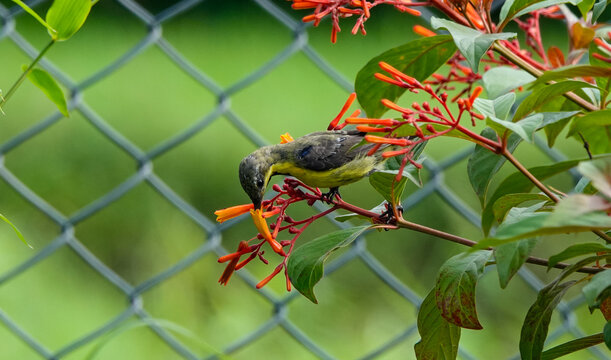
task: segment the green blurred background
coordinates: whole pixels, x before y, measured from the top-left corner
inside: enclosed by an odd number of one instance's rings
[[[100,327],[130,306],[126,296],[65,245],[34,266],[0,283],[0,312],[52,353]],[[82,99],[103,121],[144,152],[179,134],[214,110],[219,99],[182,70],[154,43],[133,58],[81,92]],[[137,171],[138,162],[103,135],[78,109],[4,155],[4,166],[43,200],[68,217],[109,192]],[[209,241],[205,231],[144,181],[108,206],[73,226],[76,238],[106,266],[134,286],[166,270]],[[358,257],[321,281],[317,288],[318,306],[297,295],[284,310],[288,319],[315,343],[337,359],[354,359],[369,353],[415,324],[417,308],[386,284]],[[212,355],[259,328],[274,315],[274,306],[237,275],[224,288],[216,282],[224,268],[211,251],[180,272],[141,294],[142,305],[153,318],[169,322],[166,327],[197,356]],[[205,1],[162,23],[162,36],[175,50],[224,89],[231,86],[260,68],[293,42],[294,33],[253,1]],[[269,143],[276,143],[285,131],[297,136],[326,128],[349,95],[302,52],[297,52],[257,80],[230,96],[230,107],[234,114]],[[153,171],[184,200],[213,222],[215,209],[249,202],[238,183],[237,166],[241,158],[256,148],[229,117],[217,117],[194,136],[153,160]],[[146,37],[149,28],[127,8],[141,7],[156,15],[175,3],[168,1],[101,1],[95,6],[83,29],[67,42],[55,45],[46,57],[77,85],[115,61]],[[505,291],[499,288],[495,271],[488,271],[478,287],[478,309],[484,331],[463,330],[461,345],[477,359],[498,359],[516,355],[521,322],[537,294],[523,279],[516,277]],[[370,57],[415,38],[410,27],[424,21],[378,6],[367,24],[368,36],[351,36],[352,19],[345,20],[336,45],[329,44],[330,23],[306,31],[308,44],[350,83]],[[434,286],[437,269],[448,258],[465,249],[457,245],[411,231],[371,233],[362,244],[391,274],[422,297]],[[47,247],[60,233],[61,227],[20,195],[6,181],[0,181],[0,211],[20,228],[34,249],[22,245],[8,226],[0,225],[0,277]],[[96,349],[95,359],[178,359],[183,358],[133,316],[111,332],[67,353],[62,359],[85,359]],[[33,86],[26,82],[5,107],[6,116],[0,117],[0,145],[56,112],[54,106]],[[477,240],[482,233],[434,193],[405,213],[410,220]],[[312,359],[317,358],[281,327],[277,327],[227,357],[233,359]],[[6,92],[29,59],[3,31],[0,40],[0,88]],[[447,168],[436,180],[444,182],[455,196],[479,213],[479,204],[467,180],[465,159]],[[42,357],[6,326],[0,326],[0,359],[37,359]],[[16,31],[39,50],[49,41],[45,30],[29,16],[21,14],[15,18]],[[363,181],[341,190],[346,200],[368,209],[383,200]],[[440,139],[427,147],[427,157],[438,163],[471,145],[451,139]],[[231,252],[239,241],[251,237],[255,229],[250,221],[241,221],[222,231],[222,245]],[[599,313],[591,316],[583,305],[565,321],[577,323],[586,334],[600,332],[604,323]],[[413,332],[378,359],[411,359],[418,334]],[[547,257],[570,243],[589,239],[566,236],[542,241],[535,253]],[[528,165],[552,162],[541,151],[524,143],[516,154]],[[270,273],[278,260],[269,255],[270,265],[253,262],[246,268],[256,281]],[[321,220],[303,234],[302,242],[337,228],[330,220]],[[579,144],[570,140],[559,143],[559,149],[571,159],[585,156]],[[287,296],[282,275],[265,287],[277,299]],[[271,2],[296,20],[308,13],[292,11],[285,0]],[[564,175],[550,181],[558,189],[570,190],[571,177]],[[563,46],[567,34],[558,25],[549,41]],[[529,267],[544,282],[557,273]],[[296,219],[311,214],[313,210],[303,206],[295,210]],[[583,352],[565,358],[588,359],[594,355]],[[564,319],[554,315],[552,326],[558,327]],[[34,6],[43,15],[49,2]],[[9,0],[0,1],[5,10],[14,6]],[[425,99],[405,96],[404,103]],[[513,171],[505,166],[499,178]],[[567,299],[578,297],[578,291],[572,291]],[[556,341],[573,339],[569,333]]]

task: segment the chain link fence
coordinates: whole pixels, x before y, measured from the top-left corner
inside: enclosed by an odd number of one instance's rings
[[[117,186],[96,200],[69,215],[58,210],[33,190],[4,164],[6,155],[62,121],[59,111],[36,122],[28,128],[0,144],[0,176],[12,189],[61,228],[60,232],[48,245],[35,250],[31,257],[0,275],[0,288],[19,280],[18,276],[54,256],[62,249],[69,248],[91,268],[122,293],[127,302],[123,311],[92,331],[82,334],[59,348],[52,349],[34,336],[15,319],[15,315],[0,308],[0,321],[12,336],[17,337],[43,359],[67,359],[75,351],[98,341],[106,334],[123,326],[130,318],[137,317],[181,358],[193,360],[202,358],[196,351],[161,324],[147,310],[143,297],[148,291],[188,268],[207,255],[219,256],[233,250],[222,245],[224,236],[240,219],[218,225],[208,214],[203,214],[176,192],[153,171],[152,161],[205,130],[216,120],[223,116],[256,147],[266,145],[264,138],[253,129],[232,107],[230,100],[249,86],[262,79],[300,51],[324,74],[348,93],[352,91],[352,84],[330,65],[308,42],[308,25],[297,21],[272,0],[252,0],[292,34],[292,41],[256,70],[229,86],[222,86],[204,70],[194,65],[163,36],[164,24],[200,4],[204,0],[185,0],[177,2],[155,14],[148,11],[135,0],[116,0],[133,17],[146,26],[146,36],[113,62],[78,82],[73,81],[64,70],[44,58],[41,63],[70,93],[69,105],[72,111],[80,113],[97,132],[136,161],[137,169]],[[145,151],[113,127],[83,99],[83,91],[114,73],[145,51],[154,47],[163,52],[176,67],[214,95],[216,102],[214,109],[176,135]],[[128,282],[97,257],[75,234],[75,226],[89,218],[97,216],[101,211],[129,193],[140,184],[148,185],[197,225],[205,235],[207,242],[160,273],[139,283]],[[288,307],[299,295],[294,291],[281,297],[265,288],[257,292],[271,305],[272,311],[267,320],[252,332],[232,340],[220,353],[230,355],[258,341],[267,334],[278,329],[289,335],[316,358],[335,359],[333,355],[288,317]],[[472,148],[467,148],[440,161],[427,160],[425,164],[430,174],[423,187],[406,198],[403,205],[406,211],[434,195],[441,197],[446,203],[469,222],[477,226],[480,222],[479,215],[444,183],[444,174],[449,168],[468,157]],[[359,258],[368,269],[416,310],[422,299],[412,288],[392,274],[365,246],[365,239],[361,239],[327,266],[328,274]],[[30,58],[34,58],[38,51],[16,28],[16,23],[27,17],[19,6],[0,5],[0,43],[11,42]],[[585,336],[578,325],[574,310],[585,307],[584,300],[579,296],[558,306],[560,325],[550,331],[549,342],[562,338]],[[400,334],[387,337],[387,341],[372,351],[361,354],[360,359],[373,359],[383,356],[409,338],[417,338],[417,327],[408,323]],[[535,293],[544,283],[527,268],[521,268],[519,275]],[[236,274],[254,291],[258,279],[245,269]],[[541,140],[536,144],[552,161],[564,160],[564,155],[548,149]],[[588,358],[607,359],[607,354],[600,348],[589,348]],[[476,359],[469,349],[461,346],[459,356],[463,359]],[[34,0],[27,3],[35,8],[46,3],[42,0]],[[220,358],[224,355],[213,354],[202,357],[208,359]],[[400,358],[414,357],[412,352]],[[345,223],[334,223],[338,226],[350,226]],[[223,270],[219,264],[216,276]],[[214,281],[211,274],[205,281]],[[219,204],[219,208],[231,204]],[[0,358],[4,358],[0,347]]]

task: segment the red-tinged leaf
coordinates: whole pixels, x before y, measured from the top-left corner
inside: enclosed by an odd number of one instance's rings
[[[571,28],[571,38],[574,49],[578,49],[587,48],[591,44],[593,40],[596,32],[592,29],[587,27],[583,27],[580,22],[575,22]]]
[[[322,236],[309,242],[294,250],[289,258],[287,266],[290,280],[293,285],[300,293],[313,302],[318,303],[314,293],[314,287],[322,277],[324,272],[324,262],[332,252],[351,243],[371,226],[361,226],[336,231]]]
[[[461,328],[448,322],[442,317],[439,309],[436,304],[434,289],[426,297],[423,301],[419,309],[417,323],[418,329],[421,339],[414,347],[417,360],[456,360],[461,332]]]
[[[422,82],[431,75],[449,59],[456,51],[456,47],[451,37],[447,35],[442,35],[418,39],[387,51],[371,59],[358,73],[355,82],[355,90],[360,104],[369,118],[379,118],[389,109],[380,103],[382,99],[396,100],[404,93],[405,89],[376,79],[373,74],[381,72],[378,62],[383,61],[404,73]]]
[[[542,289],[539,293],[537,298],[528,311],[522,327],[519,347],[522,360],[537,360],[541,359],[545,340],[546,339],[551,318],[553,311],[563,296],[570,287],[576,283],[576,281],[570,281],[560,284],[554,282]]]
[[[460,254],[447,260],[440,269],[437,279],[435,290],[436,301],[443,317],[448,321],[461,327],[472,329],[483,329],[477,317],[475,302],[475,287],[479,277],[483,273],[485,265],[491,255],[491,251],[484,250]]]
[[[548,49],[547,54],[550,62],[554,68],[556,68],[561,67],[565,65],[565,60],[564,55],[560,49],[558,47],[554,46],[550,46]]]

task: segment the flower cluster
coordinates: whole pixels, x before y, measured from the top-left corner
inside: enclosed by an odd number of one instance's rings
[[[340,208],[354,209],[349,205],[338,198],[330,199],[317,188],[313,188],[293,178],[286,178],[282,186],[274,185],[272,190],[277,193],[272,199],[263,201],[262,209],[254,210],[252,204],[236,206],[216,211],[217,221],[222,222],[246,213],[250,212],[259,233],[247,241],[241,241],[236,252],[218,258],[219,263],[229,262],[218,283],[226,285],[233,273],[243,267],[256,258],[266,264],[270,263],[265,257],[265,252],[262,248],[267,242],[274,252],[282,257],[282,261],[274,269],[271,274],[257,284],[257,289],[262,287],[283,270],[285,271],[286,285],[287,291],[291,291],[291,284],[287,274],[287,261],[293,250],[296,241],[308,227],[316,220]],[[311,206],[317,201],[329,202],[333,205],[327,210],[302,220],[296,220],[287,214],[288,207],[294,203],[305,202]],[[277,215],[275,220],[268,227],[266,219]],[[287,240],[277,240],[285,235]],[[381,217],[377,214],[373,214],[375,219]],[[244,260],[240,261],[242,256],[247,256]]]
[[[302,22],[313,22],[313,26],[318,26],[321,20],[327,16],[331,17],[332,25],[331,42],[335,43],[337,39],[337,33],[341,31],[339,24],[339,19],[355,16],[358,18],[352,30],[352,35],[360,31],[364,36],[366,33],[364,24],[371,15],[370,10],[377,5],[385,4],[394,6],[397,10],[417,16],[421,15],[420,11],[410,8],[412,7],[428,5],[428,2],[413,2],[409,0],[377,0],[373,1],[361,0],[292,0],[292,8],[297,10],[308,9],[314,9],[313,13],[302,18]]]
[[[454,115],[449,107],[448,94],[444,92],[438,93],[432,89],[431,84],[423,84],[412,77],[403,73],[385,62],[380,62],[380,68],[391,76],[376,72],[375,77],[380,80],[403,88],[414,93],[422,91],[430,95],[433,100],[440,104],[441,108],[431,106],[427,101],[420,103],[414,102],[410,108],[403,107],[387,99],[380,100],[387,108],[397,111],[401,114],[401,119],[375,119],[352,117],[348,117],[343,124],[339,124],[335,128],[340,128],[348,124],[356,125],[357,130],[368,133],[373,133],[365,136],[366,141],[377,145],[369,152],[369,156],[378,151],[383,144],[390,144],[401,148],[382,152],[382,156],[386,158],[397,156],[403,156],[401,167],[398,172],[398,181],[405,166],[410,163],[420,169],[421,165],[413,159],[413,150],[417,145],[434,138],[445,135],[452,131],[459,131],[473,139],[477,143],[497,153],[502,147],[501,143],[486,138],[464,127],[460,122],[464,114],[468,113],[471,118],[471,124],[475,127],[475,121],[484,119],[483,115],[474,112],[472,105],[474,101],[482,92],[482,88],[478,86],[473,91],[468,98],[460,98],[456,100],[458,107],[458,114]]]

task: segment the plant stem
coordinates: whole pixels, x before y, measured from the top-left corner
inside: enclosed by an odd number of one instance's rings
[[[555,194],[542,183],[533,175],[506,149],[504,149],[502,155],[504,156],[523,174],[536,186],[547,195],[550,199],[556,203],[560,200]],[[592,232],[604,240],[608,243],[611,243],[611,238],[601,230],[592,230]]]
[[[528,72],[532,75],[536,77],[540,77],[543,73],[542,71],[536,68],[515,54],[509,49],[502,44],[497,41],[493,43],[493,49],[498,53],[506,58],[516,65]],[[572,92],[568,92],[563,95],[584,109],[588,111],[597,111],[598,109],[595,105],[589,102]]]
[[[21,75],[4,96],[0,100],[0,109],[1,109],[17,89],[25,79],[27,76],[44,55],[50,48],[55,42],[55,40],[51,40],[51,42],[45,46],[42,50],[28,67]]]
[[[537,187],[543,192],[552,200],[555,202],[559,202],[559,198],[533,175],[513,156],[513,154],[505,148],[501,154],[509,161],[523,174]]]
[[[435,229],[407,221],[400,217],[397,221],[397,226],[445,239],[463,245],[471,247],[475,246],[477,242]],[[536,257],[530,256],[525,261],[532,264],[544,266],[548,266],[549,262],[548,260]],[[603,268],[588,267],[584,267],[576,271],[578,272],[590,274],[595,274],[604,270]],[[554,268],[563,269],[572,265],[564,263],[558,263],[553,266]],[[491,251],[491,248],[487,249]]]
[[[395,225],[399,227],[423,233],[454,242],[466,246],[471,247],[475,246],[477,242],[452,234],[407,221],[402,216],[398,216],[388,225]],[[345,202],[341,198],[333,201],[334,208],[340,208],[368,217],[374,221],[374,223],[379,223],[380,218],[380,214],[375,213]],[[526,259],[526,262],[537,265],[548,266],[549,264],[548,260],[531,256]],[[593,274],[603,271],[605,269],[590,267],[584,267],[576,271],[584,273]],[[554,268],[563,269],[572,265],[563,263],[562,263],[554,264]]]

